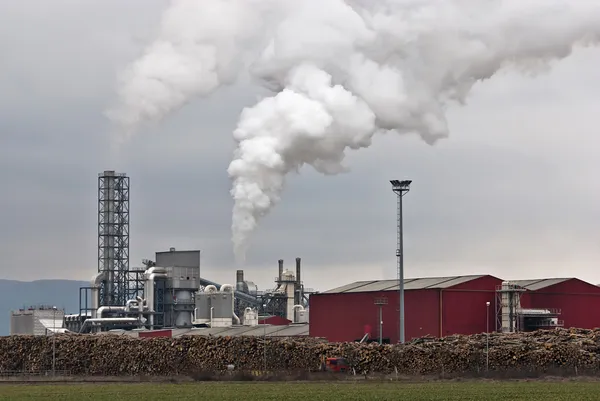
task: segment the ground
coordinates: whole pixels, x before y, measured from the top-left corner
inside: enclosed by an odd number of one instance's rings
[[[420,400],[458,400],[462,401],[475,400],[529,400],[549,400],[558,401],[565,400],[582,401],[599,399],[600,382],[594,380],[577,380],[492,381],[448,381],[413,383],[397,382],[215,382],[176,383],[108,383],[0,384],[0,400],[22,400],[41,399],[78,400],[161,400],[165,399],[184,400],[208,399],[213,400],[273,401],[288,400],[342,400],[346,401],[363,400],[376,401],[404,399],[413,401]]]

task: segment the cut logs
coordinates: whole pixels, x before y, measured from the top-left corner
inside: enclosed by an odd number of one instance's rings
[[[174,338],[137,338],[115,335],[56,335],[56,370],[70,372],[74,375],[184,375],[193,372],[224,372],[231,363],[237,370],[302,371],[317,371],[322,357],[346,357],[357,373],[396,373],[407,375],[416,375],[449,373],[477,373],[486,369],[486,343],[489,338],[488,367],[494,371],[527,371],[538,372],[555,369],[588,371],[600,372],[600,330],[556,329],[558,330],[505,334],[496,333],[467,336],[456,335],[440,339],[424,338],[415,340],[403,345],[388,345],[349,343],[331,343],[315,338],[264,339],[259,337],[223,337],[185,336]],[[52,370],[53,338],[42,336],[11,336],[0,338],[0,372],[43,372]]]

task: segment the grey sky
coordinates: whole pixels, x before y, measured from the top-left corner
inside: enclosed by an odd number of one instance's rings
[[[353,280],[395,278],[395,201],[388,179],[414,179],[412,190],[405,199],[405,257],[407,277],[488,273],[504,278],[572,276],[600,283],[598,233],[600,184],[594,173],[600,168],[598,159],[600,112],[597,90],[600,86],[600,49],[586,49],[555,65],[551,72],[532,78],[506,72],[476,86],[467,106],[449,109],[451,137],[432,147],[413,136],[377,137],[372,148],[349,155],[350,173],[326,178],[308,169],[290,179],[281,203],[264,220],[252,240],[245,274],[263,289],[272,285],[277,259],[282,258],[291,266],[296,255],[304,258],[304,284],[322,291]],[[230,184],[226,171],[233,150],[232,131],[242,108],[253,104],[260,90],[242,85],[225,88],[209,99],[196,100],[157,127],[140,133],[127,145],[119,161],[108,163],[108,123],[102,114],[113,99],[116,71],[135,58],[156,28],[164,1],[105,1],[85,2],[58,0],[51,2],[0,2],[0,182],[3,188],[0,200],[0,253],[3,258],[1,278],[31,280],[41,278],[87,279],[96,271],[96,173],[115,168],[131,176],[131,265],[170,247],[203,249],[203,276],[220,282],[233,281],[235,271],[230,234],[231,212]]]

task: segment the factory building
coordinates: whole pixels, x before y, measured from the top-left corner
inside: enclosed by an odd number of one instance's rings
[[[49,335],[55,332],[59,333],[64,331],[63,326],[64,310],[49,306],[38,306],[25,309],[21,309],[11,312],[10,325],[10,335]]]
[[[600,288],[575,278],[504,281],[496,277],[487,275],[405,279],[405,341],[425,336],[441,337],[456,334],[474,334],[489,331],[506,332],[529,331],[562,327],[592,328],[600,326]],[[311,318],[310,323],[310,335],[314,337],[324,337],[331,341],[379,341],[380,335],[383,343],[397,343],[399,338],[398,280],[380,280],[376,281],[360,281],[314,295],[310,299]]]
[[[520,331],[530,331],[540,327],[544,328],[553,326],[562,327],[591,328],[600,327],[600,291],[599,287],[576,278],[551,278],[551,279],[517,280],[504,283],[517,287],[518,291],[514,292],[520,309],[517,314],[516,329]]]
[[[495,288],[502,283],[501,279],[488,275],[476,275],[433,278],[405,279],[405,340],[426,336],[438,337],[456,333],[467,334],[484,332],[488,326],[494,328],[493,307],[496,295]],[[366,336],[365,340],[379,340],[380,326],[383,343],[397,343],[399,338],[398,297],[398,280],[378,280],[376,281],[360,281],[327,291],[312,295],[310,299],[310,335],[314,337],[324,337],[331,341],[359,341]],[[379,324],[380,308],[383,324]],[[488,314],[486,302],[490,302],[490,309]]]
[[[301,258],[296,258],[295,271],[284,269],[284,259],[278,260],[278,275],[275,280],[275,287],[261,292],[252,281],[244,280],[244,270],[237,270],[234,284],[219,284],[201,277],[201,250],[178,250],[172,247],[168,251],[156,252],[153,260],[146,259],[142,261],[143,267],[130,267],[129,258],[129,178],[126,174],[108,170],[98,174],[98,266],[89,286],[80,288],[79,299],[79,313],[64,316],[64,325],[70,332],[87,333],[145,330],[149,332],[165,329],[202,330],[238,327],[238,331],[260,325],[285,325],[293,322],[308,324],[308,300],[313,290],[305,288],[301,278]]]

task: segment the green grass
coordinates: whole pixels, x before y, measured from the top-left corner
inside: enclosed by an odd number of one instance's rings
[[[568,381],[558,382],[532,381],[492,382],[475,381],[471,382],[445,382],[413,383],[389,382],[385,383],[363,382],[308,382],[304,383],[280,382],[215,382],[172,384],[143,383],[129,384],[62,384],[42,385],[28,384],[20,385],[4,384],[0,385],[0,400],[56,399],[65,400],[161,400],[165,399],[182,400],[196,400],[200,399],[219,400],[267,401],[292,400],[350,401],[357,400],[433,400],[497,400],[501,401],[514,400],[550,400],[555,401],[568,400],[579,401],[600,399],[600,382],[584,382]]]

